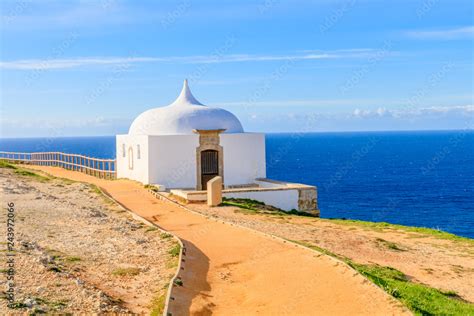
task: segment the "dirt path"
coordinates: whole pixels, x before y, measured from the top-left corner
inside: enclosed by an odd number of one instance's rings
[[[111,181],[99,179],[80,173],[53,167],[30,166],[32,168],[44,171],[56,176],[96,184],[106,191],[118,201],[128,208],[180,237],[186,248],[184,269],[180,274],[184,285],[175,291],[175,299],[170,305],[170,311],[174,315],[204,315],[214,313],[220,315],[248,315],[252,314],[269,315],[387,315],[410,314],[407,310],[377,287],[345,265],[325,255],[319,255],[291,244],[274,239],[253,231],[222,223],[194,214],[168,202],[157,200],[138,183],[126,180]]]
[[[247,211],[230,206],[215,208],[210,208],[202,204],[190,204],[188,207],[205,215],[215,217],[227,222],[261,231],[287,239],[317,246],[333,253],[350,259],[358,264],[375,264],[392,267],[404,273],[413,281],[446,291],[454,291],[465,300],[474,302],[474,249],[473,244],[465,241],[443,239],[437,236],[419,232],[407,230],[390,225],[385,227],[364,225],[356,223],[300,216],[283,216],[275,214],[271,215]]]

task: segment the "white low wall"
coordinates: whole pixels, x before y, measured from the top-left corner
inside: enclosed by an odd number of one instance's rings
[[[299,194],[297,189],[287,189],[285,190],[251,191],[237,192],[223,193],[223,196],[227,198],[242,198],[251,199],[255,200],[260,201],[268,205],[271,205],[286,211],[289,211],[293,209],[298,210],[298,204]]]
[[[255,179],[254,183],[258,185],[259,187],[264,188],[280,188],[285,187],[289,184],[292,184],[293,186],[293,183],[288,183],[280,181],[265,179]]]

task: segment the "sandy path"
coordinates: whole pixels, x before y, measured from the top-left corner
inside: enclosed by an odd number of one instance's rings
[[[216,217],[226,222],[247,227],[291,240],[298,241],[320,247],[340,256],[346,257],[360,264],[375,264],[392,267],[404,273],[413,281],[446,291],[454,291],[464,299],[474,303],[474,248],[472,243],[466,241],[441,239],[435,236],[407,230],[390,226],[383,228],[373,228],[355,223],[346,222],[346,224],[325,219],[300,216],[287,216],[256,214],[240,210],[235,207],[228,207],[210,208],[203,204],[191,204],[187,207],[206,215]]]
[[[29,166],[57,176],[96,184],[128,208],[180,237],[186,248],[184,269],[180,274],[184,284],[174,292],[176,298],[170,305],[170,311],[175,315],[202,315],[214,313],[220,315],[249,315],[253,314],[268,315],[393,315],[409,313],[397,302],[353,270],[329,257],[277,240],[249,230],[214,221],[187,211],[171,203],[158,200],[150,194],[138,183],[126,180],[109,181],[95,178],[81,173],[54,167]]]

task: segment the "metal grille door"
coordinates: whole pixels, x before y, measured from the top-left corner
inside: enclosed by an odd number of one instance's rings
[[[218,156],[218,152],[214,150],[206,150],[201,152],[201,174],[202,186],[203,190],[207,190],[207,182],[219,174]]]

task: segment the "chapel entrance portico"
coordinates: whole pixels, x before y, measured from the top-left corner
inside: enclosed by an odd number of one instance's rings
[[[224,129],[218,129],[214,130],[193,130],[193,132],[199,134],[199,145],[196,149],[196,190],[206,190],[208,181],[217,176],[221,176],[224,182],[223,169],[224,171],[223,160],[223,148],[220,144],[220,134],[226,130]]]

